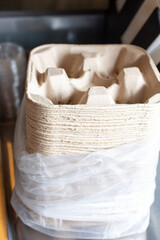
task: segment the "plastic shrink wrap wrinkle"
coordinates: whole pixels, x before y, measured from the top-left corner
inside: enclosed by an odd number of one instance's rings
[[[159,140],[160,133],[157,130],[157,137],[153,137],[134,142],[109,149],[95,152],[70,155],[52,155],[48,156],[38,153],[28,154],[25,149],[25,99],[24,97],[16,127],[15,139],[16,179],[16,184],[11,203],[22,221],[29,226],[39,231],[54,237],[69,238],[94,239],[113,239],[128,236],[134,234],[145,232],[149,222],[149,209],[154,200],[155,180],[160,141]]]

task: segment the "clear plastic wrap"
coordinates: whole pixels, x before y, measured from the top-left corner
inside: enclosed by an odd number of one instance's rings
[[[159,131],[157,131],[157,137],[153,136],[152,138],[97,152],[69,155],[56,155],[48,156],[37,153],[35,154],[28,154],[25,150],[25,99],[23,99],[16,127],[14,153],[15,151],[16,169],[16,183],[11,202],[13,207],[22,221],[27,225],[39,231],[54,237],[67,238],[94,239],[111,239],[123,237],[144,232],[149,224],[149,217],[150,207],[154,200],[156,170],[159,153]]]

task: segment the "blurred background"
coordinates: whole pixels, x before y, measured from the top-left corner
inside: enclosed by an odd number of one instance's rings
[[[86,9],[107,9],[109,5],[109,0],[40,0],[42,1],[37,0],[33,1],[34,0],[1,0],[0,5],[0,10],[18,10],[22,11],[41,10],[51,11],[52,10],[75,10]]]
[[[159,68],[160,58],[160,0],[0,0],[0,42],[13,42],[20,45],[25,48],[26,52],[39,45],[49,43],[71,43],[86,44],[119,43],[135,44],[144,48],[150,53],[153,59]]]

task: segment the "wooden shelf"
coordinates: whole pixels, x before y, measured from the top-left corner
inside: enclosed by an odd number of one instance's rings
[[[7,213],[6,209],[5,194],[4,183],[3,176],[3,172],[2,155],[2,151],[1,144],[2,142],[0,138],[0,239],[3,240],[8,240],[7,225]]]

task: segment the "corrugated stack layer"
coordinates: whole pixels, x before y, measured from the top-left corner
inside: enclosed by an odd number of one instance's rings
[[[26,91],[26,135],[27,151],[30,153],[38,152],[46,155],[59,154],[68,154],[84,152],[91,152],[113,147],[146,138],[152,135],[156,132],[160,119],[160,105],[159,101],[160,83],[160,78],[159,73],[151,59],[143,49],[129,45],[101,45],[97,46],[89,45],[46,45],[34,49],[31,53],[28,68]]]

